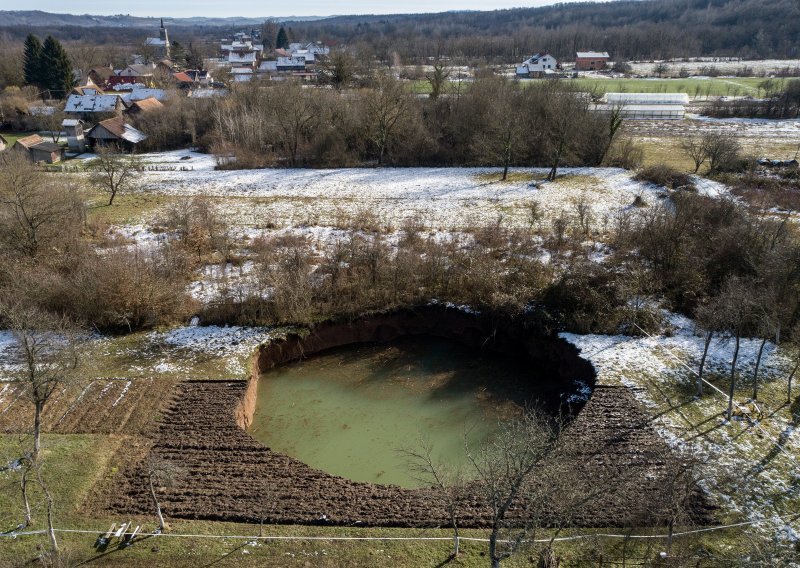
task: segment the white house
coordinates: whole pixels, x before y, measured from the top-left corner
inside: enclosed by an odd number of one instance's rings
[[[559,67],[556,59],[551,55],[547,53],[537,53],[525,61],[515,69],[517,77],[539,77],[548,74],[555,73]]]

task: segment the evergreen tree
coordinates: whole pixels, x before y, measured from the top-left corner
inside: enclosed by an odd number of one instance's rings
[[[42,86],[51,91],[51,96],[64,98],[74,86],[75,82],[72,66],[70,59],[60,42],[51,36],[48,36],[44,43],[42,53],[42,68],[46,75]]]
[[[278,33],[276,41],[276,49],[284,49],[288,47],[289,43],[288,37],[285,30],[282,26]]]
[[[198,49],[194,47],[190,41],[186,54],[186,64],[188,69],[202,70],[204,65],[203,56],[202,52]]]
[[[32,85],[41,86],[45,78],[42,67],[42,45],[39,39],[34,34],[29,34],[26,39],[24,45],[23,64],[25,84]]]
[[[183,70],[187,68],[187,53],[185,48],[177,41],[173,41],[171,47],[171,55],[172,61],[175,67],[179,70]]]

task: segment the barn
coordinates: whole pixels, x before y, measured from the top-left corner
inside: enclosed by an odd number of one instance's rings
[[[12,151],[23,153],[29,160],[35,163],[44,163],[51,164],[60,161],[63,157],[64,150],[62,146],[54,143],[45,141],[41,136],[35,134],[27,137],[18,139],[12,148]]]
[[[122,151],[133,151],[138,143],[146,139],[146,135],[132,126],[124,122],[123,117],[115,117],[100,122],[93,127],[87,134],[92,147],[114,147]]]
[[[608,52],[602,52],[588,51],[586,52],[577,52],[576,55],[575,70],[582,70],[584,71],[605,69],[610,60],[610,56]]]

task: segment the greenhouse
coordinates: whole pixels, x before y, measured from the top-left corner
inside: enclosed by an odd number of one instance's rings
[[[689,96],[684,93],[606,93],[605,102],[597,105],[594,109],[600,112],[610,112],[614,109],[618,109],[622,118],[648,120],[681,120],[685,118],[686,106],[689,102]]]
[[[607,93],[605,96],[605,102],[610,105],[685,105],[689,104],[689,96],[685,93]]]

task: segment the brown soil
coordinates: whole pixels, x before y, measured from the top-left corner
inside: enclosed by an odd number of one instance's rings
[[[442,505],[428,489],[414,490],[351,481],[327,474],[261,445],[240,428],[249,424],[255,397],[256,381],[189,381],[180,383],[152,443],[152,454],[172,464],[175,471],[171,485],[159,488],[161,503],[166,515],[179,518],[271,523],[417,527],[445,525],[447,517]],[[668,449],[629,390],[623,387],[598,387],[568,427],[569,463],[580,491],[590,492],[601,483],[605,489],[565,519],[550,514],[549,522],[567,521],[572,526],[617,526],[631,522],[635,511],[647,511],[647,518],[636,516],[637,523],[656,522],[661,515],[655,506],[663,481]],[[508,354],[515,350],[551,371],[558,388],[578,377],[593,382],[592,366],[578,357],[576,348],[556,338],[533,338],[522,327],[496,327],[492,322],[453,310],[429,309],[372,317],[349,324],[324,324],[308,336],[294,335],[260,349],[256,371],[328,348],[359,341],[387,341],[405,334],[423,333],[437,335]],[[105,496],[94,505],[113,514],[151,514],[144,449],[105,482],[94,494]],[[485,510],[477,497],[469,497],[462,506],[462,527],[486,526]],[[699,493],[693,502],[696,520],[710,523],[712,510]],[[559,510],[555,498],[550,511]]]

